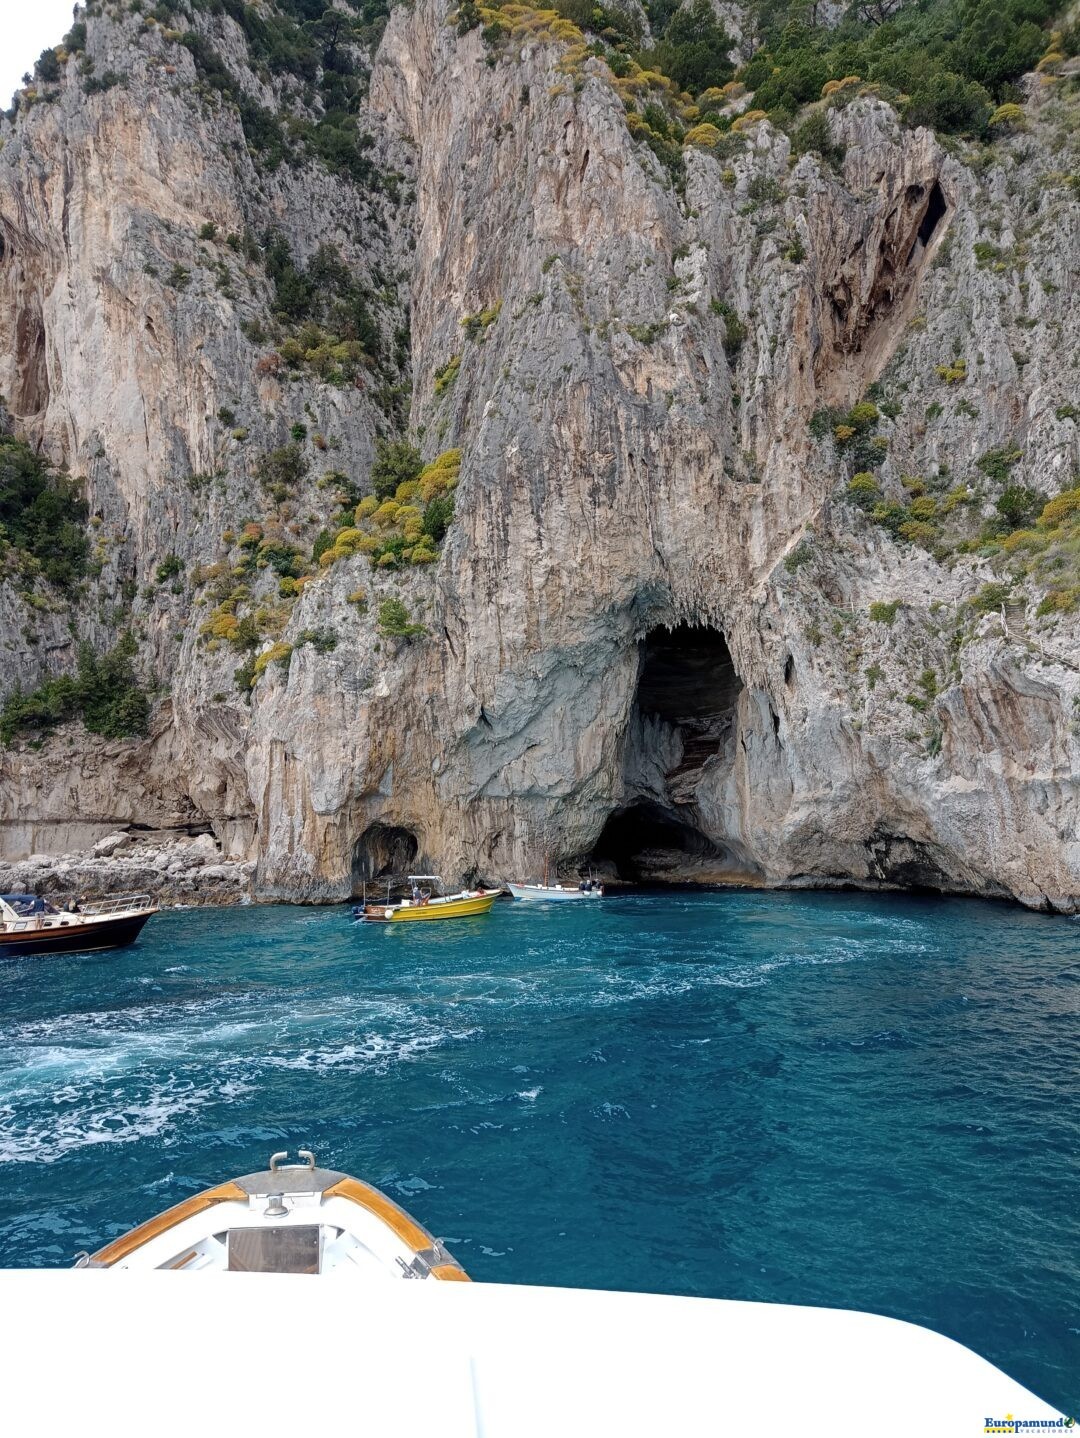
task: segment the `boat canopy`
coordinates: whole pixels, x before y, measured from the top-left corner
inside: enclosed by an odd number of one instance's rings
[[[406,877],[410,883],[416,882],[427,881],[442,884],[441,876],[432,874],[411,874]]]
[[[53,906],[40,896],[22,893],[0,894],[0,901],[8,906],[20,917],[29,917],[34,915],[55,912]]]

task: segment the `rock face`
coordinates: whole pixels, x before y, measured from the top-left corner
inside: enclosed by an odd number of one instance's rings
[[[678,187],[626,128],[624,107],[599,61],[568,80],[559,44],[527,38],[490,63],[479,30],[459,37],[437,0],[394,9],[373,64],[366,113],[378,164],[401,182],[375,191],[313,163],[258,173],[230,108],[197,97],[190,55],[132,18],[91,20],[87,47],[128,82],[86,97],[70,62],[57,99],[5,122],[0,167],[0,386],[14,428],[86,480],[101,568],[98,607],[41,616],[8,582],[0,590],[5,689],[71,668],[75,634],[100,646],[134,624],[145,674],[162,690],[147,740],[103,742],[69,725],[36,751],[19,741],[0,754],[0,844],[9,859],[89,845],[122,825],[211,826],[227,858],[254,862],[257,896],[340,900],[377,872],[421,864],[450,878],[536,874],[544,857],[621,874],[791,884],[923,885],[1074,911],[1080,904],[1077,771],[1080,640],[1070,614],[1038,619],[1036,582],[1016,578],[1007,605],[969,602],[1002,576],[992,551],[936,554],[863,514],[845,496],[861,451],[876,445],[876,482],[887,497],[970,484],[963,510],[978,527],[1007,482],[1054,494],[1076,485],[1079,209],[1075,193],[1048,183],[1064,100],[1037,92],[1027,105],[1029,127],[970,165],[870,96],[829,113],[841,171],[808,154],[792,165],[788,138],[763,122],[726,159],[688,147]],[[377,292],[385,340],[409,325],[410,428],[429,457],[456,446],[464,453],[455,511],[437,566],[375,569],[361,553],[318,572],[283,619],[284,664],[269,664],[248,701],[232,684],[236,656],[206,643],[196,566],[222,562],[241,524],[268,518],[255,460],[304,426],[308,473],[275,517],[301,545],[327,520],[314,437],[363,492],[378,432],[392,432],[396,414],[374,383],[345,385],[269,364],[257,330],[273,300],[259,255],[197,237],[209,220],[221,235],[277,228],[301,263],[327,243]],[[239,83],[272,104],[231,19],[202,19]],[[379,633],[379,604],[398,596],[427,632],[408,641]],[[151,583],[166,555],[183,567],[174,585]],[[180,288],[162,283],[170,264],[190,271]],[[456,380],[435,378],[458,355]],[[332,630],[336,647],[304,641]]]
[[[180,838],[173,832],[129,834],[123,831],[100,840],[90,855],[76,853],[36,854],[19,862],[0,862],[0,893],[39,893],[66,903],[82,895],[146,892],[155,895],[161,903],[181,905],[230,905],[250,902],[254,863],[222,860],[216,842],[206,833],[192,839]]]

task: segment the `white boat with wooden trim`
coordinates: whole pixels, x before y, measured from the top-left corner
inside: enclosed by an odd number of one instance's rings
[[[793,1394],[798,1431],[838,1438],[904,1438],[913,1431],[952,1436],[971,1431],[971,1415],[1006,1415],[982,1420],[986,1431],[1063,1431],[1074,1422],[962,1345],[916,1325],[868,1313],[755,1302],[471,1282],[444,1246],[386,1195],[340,1172],[320,1169],[310,1151],[296,1167],[275,1153],[268,1168],[199,1193],[82,1259],[75,1267],[128,1273],[120,1284],[50,1270],[0,1270],[0,1351],[45,1433],[105,1432],[123,1438],[144,1434],[149,1411],[157,1438],[251,1427],[251,1375],[268,1372],[285,1395],[318,1393],[318,1426],[414,1438],[549,1438],[552,1433],[618,1433],[621,1438],[712,1432],[742,1435],[776,1429],[774,1392]],[[345,1274],[344,1280],[300,1292],[287,1274]],[[208,1272],[205,1283],[169,1283],[161,1272]],[[234,1284],[228,1271],[253,1275]]]
[[[559,884],[538,883],[534,884],[506,881],[506,887],[516,900],[542,900],[559,902],[564,901],[602,898],[604,894],[603,884],[590,880],[586,880],[576,886],[566,886]]]
[[[187,1272],[218,1271],[305,1274],[349,1273],[369,1279],[429,1279],[468,1282],[468,1276],[439,1240],[381,1191],[343,1173],[318,1167],[311,1151],[299,1150],[300,1164],[288,1164],[286,1152],[272,1154],[267,1170],[236,1178],[194,1195],[108,1243],[92,1255],[80,1255],[76,1268]]]
[[[159,906],[149,894],[121,895],[96,901],[84,901],[70,909],[58,907],[37,894],[0,894],[0,957],[19,957],[37,954],[87,952],[127,946],[135,942],[147,920],[159,911]]]
[[[410,896],[398,901],[391,901],[388,889],[386,902],[370,903],[366,901],[354,909],[356,919],[377,922],[414,922],[474,916],[488,913],[499,894],[499,890],[464,890],[448,896],[437,892],[443,886],[439,875],[409,875]],[[435,891],[423,886],[427,884],[436,885]]]

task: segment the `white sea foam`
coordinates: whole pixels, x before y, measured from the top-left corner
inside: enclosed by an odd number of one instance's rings
[[[268,1055],[261,1061],[268,1067],[288,1070],[359,1073],[385,1073],[396,1064],[410,1062],[446,1045],[463,1042],[473,1038],[482,1031],[476,1028],[456,1030],[438,1030],[409,1034],[368,1033],[355,1041],[332,1047],[309,1048],[297,1053]]]
[[[37,1043],[55,1038],[75,1041],[93,1039],[102,1033],[155,1030],[168,1026],[175,1030],[192,1021],[200,1028],[205,1018],[226,1008],[249,1004],[256,1010],[266,996],[254,992],[231,993],[156,1004],[140,1004],[122,1008],[69,1013],[17,1023],[0,1030],[0,1041],[7,1044]]]
[[[137,1096],[125,1095],[112,1087],[72,1086],[57,1092],[47,1111],[42,1103],[22,1107],[17,1118],[15,1108],[0,1109],[0,1163],[26,1162],[53,1163],[73,1151],[104,1144],[123,1144],[165,1136],[165,1142],[180,1120],[227,1097],[235,1098],[250,1087],[234,1080],[226,1086],[218,1083],[198,1084],[191,1080],[170,1075]]]

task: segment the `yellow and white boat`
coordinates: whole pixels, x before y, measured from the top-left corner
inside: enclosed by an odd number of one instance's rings
[[[75,1267],[119,1270],[214,1271],[327,1274],[338,1270],[371,1279],[427,1279],[468,1281],[468,1276],[442,1243],[381,1191],[343,1173],[319,1168],[310,1150],[299,1150],[300,1165],[286,1164],[287,1153],[274,1153],[267,1170],[236,1178],[194,1195],[117,1238],[92,1255],[82,1255]]]
[[[367,921],[386,922],[410,922],[465,917],[486,914],[499,896],[499,890],[465,890],[452,895],[432,895],[432,890],[420,887],[427,882],[441,887],[442,880],[436,875],[408,875],[408,881],[412,888],[411,897],[395,903],[366,903],[362,906],[362,918]]]

